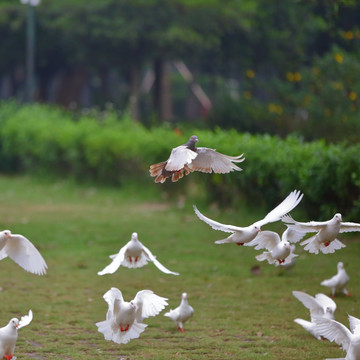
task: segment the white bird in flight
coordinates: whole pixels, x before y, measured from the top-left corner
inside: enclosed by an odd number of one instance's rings
[[[171,153],[168,160],[150,166],[150,172],[151,176],[155,177],[155,182],[165,183],[166,179],[171,177],[171,181],[175,182],[184,176],[194,171],[198,171],[206,173],[211,173],[211,172],[223,174],[228,173],[234,170],[241,171],[241,168],[234,164],[244,161],[243,154],[236,156],[230,156],[217,152],[216,150],[204,147],[196,147],[195,145],[198,141],[198,137],[194,135],[189,138],[187,143],[172,149]]]
[[[126,344],[132,339],[138,338],[148,325],[143,323],[143,320],[149,317],[158,315],[168,304],[166,300],[169,299],[156,295],[150,290],[142,290],[138,292],[133,300],[129,302],[124,301],[121,291],[114,287],[105,293],[103,297],[108,304],[108,310],[106,316],[106,320],[96,323],[99,332],[103,333],[105,339],[120,344]]]
[[[177,325],[177,329],[181,331],[181,332],[185,332],[183,325],[189,318],[193,316],[194,310],[190,304],[189,306],[187,293],[182,293],[181,301],[180,305],[176,308],[164,314],[164,316],[168,317],[174,321]]]
[[[200,219],[210,225],[213,229],[225,232],[232,233],[230,236],[225,239],[215,241],[216,244],[231,243],[235,243],[238,245],[248,245],[258,235],[261,230],[261,226],[265,225],[265,224],[277,221],[284,215],[289,212],[297,206],[301,200],[303,196],[300,191],[294,190],[277,206],[271,211],[261,220],[258,221],[247,227],[241,227],[223,224],[206,217],[199,211],[195,205],[193,206],[195,212]]]
[[[336,309],[336,303],[332,299],[325,295],[320,293],[315,295],[314,297],[304,292],[300,291],[292,291],[293,295],[310,311],[310,315],[311,321],[298,318],[293,320],[303,327],[307,331],[313,335],[313,336],[321,341],[322,337],[316,330],[316,319],[321,318],[334,319],[334,313]]]
[[[335,320],[323,318],[316,319],[316,331],[322,336],[327,339],[331,342],[335,341],[346,353],[346,357],[340,359],[345,360],[360,360],[360,319],[357,318],[350,315],[348,315],[349,322],[350,326],[350,330],[345,326],[341,323]],[[338,358],[336,359],[326,359],[329,360],[341,360]]]
[[[180,274],[169,270],[159,262],[149,249],[140,242],[138,238],[138,235],[135,231],[131,236],[131,240],[125,245],[121,248],[118,254],[110,255],[112,262],[101,271],[98,272],[98,275],[111,274],[115,272],[121,265],[130,268],[138,268],[142,267],[148,263],[148,261],[153,262],[156,267],[161,271],[167,274],[178,275]]]
[[[30,241],[22,235],[18,234],[12,234],[10,230],[5,230],[0,232],[0,260],[9,257],[26,271],[39,275],[43,275],[46,273],[47,265],[40,253]]]
[[[262,261],[267,260],[269,264],[275,264],[276,266],[284,264],[291,253],[291,248],[290,241],[295,241],[299,236],[303,236],[302,234],[292,230],[288,228],[283,233],[281,239],[279,235],[275,232],[271,231],[263,231],[256,236],[254,240],[249,243],[249,246],[255,246],[255,250],[268,249],[261,254],[256,256],[257,261]],[[293,257],[298,256],[293,254],[291,259],[288,260],[289,263]]]
[[[30,309],[28,315],[22,316],[20,321],[16,318],[12,318],[6,326],[0,329],[0,359],[12,360],[18,336],[18,330],[23,327],[28,325],[32,321],[33,317],[32,311]]]
[[[297,222],[289,215],[282,216],[282,221],[290,228],[305,234],[311,232],[317,232],[315,235],[301,242],[300,245],[305,245],[304,250],[317,254],[321,251],[322,253],[327,254],[332,253],[346,246],[341,241],[336,238],[339,233],[360,231],[360,224],[351,222],[342,222],[342,217],[340,213],[336,213],[333,218],[327,221],[319,222],[315,221],[305,222]]]
[[[344,265],[342,262],[338,262],[337,267],[337,274],[330,278],[321,282],[321,285],[325,286],[331,289],[332,298],[333,297],[335,297],[336,292],[343,292],[346,296],[350,296],[350,293],[347,291],[346,286],[350,279],[348,275],[345,270]]]

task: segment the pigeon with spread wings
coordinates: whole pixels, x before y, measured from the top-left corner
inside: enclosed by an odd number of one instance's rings
[[[321,251],[322,253],[327,254],[332,253],[346,246],[341,241],[336,238],[339,233],[360,231],[360,224],[351,222],[342,222],[342,214],[336,213],[333,218],[327,221],[320,222],[316,221],[304,222],[298,222],[288,215],[282,216],[282,221],[285,222],[288,227],[305,234],[312,232],[316,232],[315,235],[301,242],[300,245],[305,245],[304,250],[317,254]]]
[[[150,290],[142,290],[137,293],[134,299],[129,302],[124,301],[121,291],[116,288],[112,288],[104,294],[103,298],[108,304],[108,310],[106,316],[106,320],[96,323],[99,332],[103,333],[105,339],[120,344],[126,344],[132,339],[138,338],[148,325],[143,323],[143,320],[149,317],[158,315],[168,304],[166,300],[169,299],[156,295]]]
[[[198,141],[198,137],[194,135],[189,138],[187,143],[172,149],[170,156],[166,161],[151,165],[149,170],[152,177],[155,177],[155,183],[164,183],[168,177],[174,182],[176,182],[184,176],[194,171],[198,171],[206,173],[211,173],[211,172],[223,174],[236,170],[241,172],[241,168],[234,164],[244,161],[243,154],[236,156],[230,156],[217,152],[216,150],[204,147],[196,147],[195,145]]]
[[[289,212],[297,206],[301,200],[303,196],[300,191],[294,190],[277,206],[262,219],[246,227],[241,227],[223,224],[206,217],[199,211],[194,204],[194,210],[198,217],[213,228],[224,232],[233,233],[225,239],[215,241],[216,244],[231,243],[235,243],[238,245],[250,245],[249,243],[258,235],[261,230],[261,226],[265,225],[265,224],[277,221],[284,215]]]
[[[138,235],[135,231],[132,235],[131,240],[124,246],[120,250],[118,254],[110,255],[112,262],[101,271],[98,272],[98,275],[111,274],[115,272],[121,265],[130,268],[138,268],[142,267],[148,263],[148,261],[153,262],[156,267],[161,271],[167,274],[178,275],[180,273],[173,272],[168,269],[160,263],[147,247],[146,247],[138,240]]]

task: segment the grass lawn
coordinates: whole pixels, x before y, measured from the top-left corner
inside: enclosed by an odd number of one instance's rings
[[[33,242],[43,255],[49,267],[47,275],[41,277],[26,272],[8,258],[1,261],[0,326],[6,325],[11,318],[27,314],[29,309],[33,309],[34,319],[30,325],[20,330],[15,355],[20,359],[260,359],[321,359],[345,356],[336,344],[317,340],[292,321],[298,317],[309,320],[308,311],[292,295],[291,290],[301,290],[313,295],[319,292],[330,293],[319,282],[335,274],[337,261],[343,261],[351,279],[347,289],[354,295],[348,298],[340,294],[335,300],[338,306],[334,317],[348,326],[347,313],[360,318],[360,268],[359,264],[360,238],[350,234],[340,234],[347,247],[329,255],[306,253],[297,245],[298,261],[292,270],[284,272],[273,266],[254,260],[258,252],[251,248],[231,244],[215,245],[214,241],[224,238],[226,234],[212,229],[196,217],[192,208],[194,201],[202,213],[221,222],[244,226],[263,217],[270,209],[247,210],[239,204],[238,209],[224,210],[208,207],[194,199],[185,199],[184,207],[178,207],[177,201],[163,198],[158,191],[161,185],[149,182],[148,188],[98,188],[94,186],[76,185],[66,181],[41,181],[26,177],[14,177],[0,176],[0,228],[25,235]],[[112,287],[120,288],[126,301],[131,300],[139,290],[148,289],[169,299],[169,309],[178,306],[182,292],[187,292],[196,314],[185,324],[185,333],[177,332],[175,324],[162,314],[144,321],[149,325],[141,337],[122,346],[105,340],[94,324],[105,319],[107,305],[101,296]],[[109,263],[108,255],[115,253],[128,241],[134,231],[138,232],[139,238],[167,268],[182,275],[176,276],[163,274],[151,263],[140,269],[121,268],[113,275],[98,276],[97,272]],[[283,231],[285,227],[280,223],[262,227],[266,229]],[[255,265],[260,265],[261,275],[255,275],[250,270]],[[312,220],[299,217],[303,221]]]

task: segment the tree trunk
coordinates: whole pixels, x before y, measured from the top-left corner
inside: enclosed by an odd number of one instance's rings
[[[162,58],[157,58],[154,63],[154,71],[155,79],[154,83],[153,102],[154,109],[158,116],[160,120],[164,120],[168,121],[172,120],[172,99],[171,92],[170,71],[170,67],[169,63]]]

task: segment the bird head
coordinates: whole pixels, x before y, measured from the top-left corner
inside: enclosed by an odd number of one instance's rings
[[[1,232],[0,231],[0,236],[3,237],[10,239],[11,239],[11,231],[9,230],[5,230]]]
[[[344,265],[343,262],[338,262],[337,266],[338,270],[340,269],[344,269]]]
[[[14,318],[10,320],[11,325],[16,329],[18,328],[19,324],[19,320],[16,318]]]
[[[130,305],[131,305],[133,309],[136,309],[136,306],[134,302],[132,301],[130,301]]]
[[[336,213],[334,216],[334,219],[339,222],[342,222],[342,215],[340,213]]]
[[[185,292],[183,293],[182,294],[182,299],[187,299],[187,293]]]
[[[138,234],[135,232],[133,232],[132,235],[132,240],[138,240]]]

